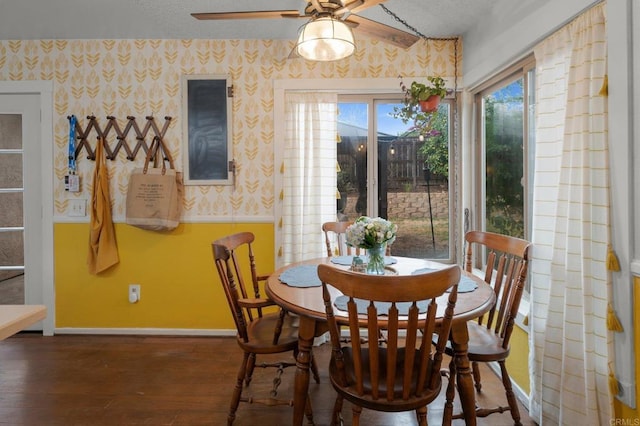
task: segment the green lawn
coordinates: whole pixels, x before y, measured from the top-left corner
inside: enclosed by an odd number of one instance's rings
[[[395,219],[391,218],[389,219],[398,225],[398,230],[396,240],[391,247],[391,251],[392,255],[411,257],[436,259],[448,257],[449,243],[448,220],[436,219],[433,224],[434,234],[433,239],[432,237],[430,220],[426,219],[419,220],[415,219]],[[434,238],[435,240],[435,251],[434,248]]]

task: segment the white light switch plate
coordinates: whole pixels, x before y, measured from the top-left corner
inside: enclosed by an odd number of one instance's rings
[[[70,199],[69,205],[68,216],[75,217],[86,217],[86,199]]]

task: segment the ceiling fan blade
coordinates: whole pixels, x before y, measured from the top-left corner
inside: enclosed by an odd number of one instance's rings
[[[324,14],[329,13],[333,16],[340,17],[348,13],[353,13],[357,10],[362,10],[380,3],[387,0],[372,0],[371,4],[367,1],[365,4],[365,0],[359,0],[343,1],[343,0],[328,2],[322,2],[319,0],[309,0],[305,9],[305,15],[320,14]]]
[[[364,1],[358,0],[354,0],[344,5],[344,7],[349,8],[351,13],[357,13],[369,8],[385,2],[387,0],[368,0]]]
[[[364,34],[370,37],[375,38],[405,49],[411,46],[421,38],[412,34],[378,22],[367,19],[357,15],[352,14],[345,20],[358,24],[355,30],[359,33]]]
[[[191,15],[195,18],[201,20],[219,20],[242,19],[254,19],[271,18],[294,17],[307,17],[299,14],[301,13],[297,10],[274,10],[272,11],[253,11],[231,12],[207,13],[192,13]]]
[[[336,16],[340,16],[346,14],[347,12],[352,13],[353,9],[360,6],[364,5],[364,0],[355,0],[334,11],[334,15]]]
[[[317,12],[318,13],[323,13],[324,11],[324,9],[319,0],[310,0],[310,4]]]

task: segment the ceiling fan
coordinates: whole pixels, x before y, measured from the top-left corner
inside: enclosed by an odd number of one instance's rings
[[[391,44],[403,48],[408,48],[419,40],[418,36],[360,16],[357,13],[382,3],[387,0],[309,0],[302,14],[299,10],[274,10],[206,13],[191,13],[193,17],[200,20],[224,20],[247,19],[282,18],[305,18],[311,21],[321,18],[329,18],[341,21],[359,33]]]

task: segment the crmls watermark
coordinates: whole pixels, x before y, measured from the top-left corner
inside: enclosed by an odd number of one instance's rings
[[[609,422],[610,426],[640,426],[640,419],[638,418],[612,418]]]

